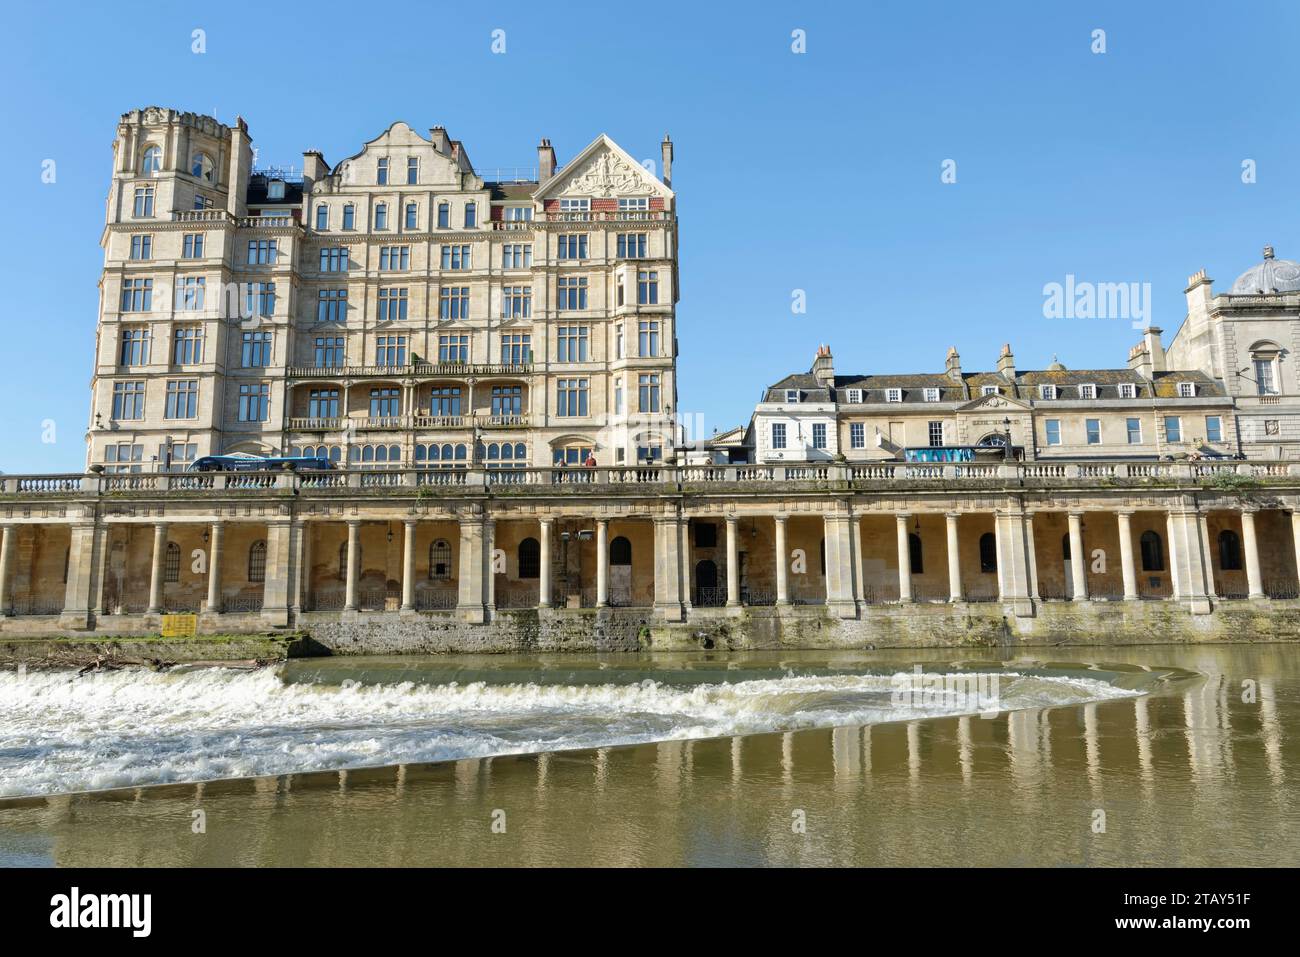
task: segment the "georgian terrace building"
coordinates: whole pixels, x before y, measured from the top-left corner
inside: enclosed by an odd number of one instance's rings
[[[1272,460],[1300,459],[1300,371],[1292,352],[1300,337],[1300,264],[1275,258],[1272,247],[1265,247],[1263,261],[1240,275],[1227,295],[1215,295],[1204,270],[1190,277],[1186,291],[1187,317],[1166,351],[1158,327],[1149,327],[1130,352],[1127,369],[1070,370],[1055,360],[1046,370],[1018,370],[1009,344],[1003,347],[993,371],[965,372],[956,349],[949,349],[942,372],[913,374],[836,375],[830,347],[820,347],[809,372],[788,376],[768,387],[752,418],[749,439],[757,463],[829,462],[841,456],[850,463],[904,459],[907,449],[1000,448],[1010,443],[1024,460],[1115,458],[1156,460],[1192,456],[1236,456]]]
[[[475,171],[464,145],[436,126],[424,136],[400,121],[332,167],[318,151],[304,152],[300,176],[253,168],[251,137],[242,119],[232,127],[205,116],[152,107],[123,114],[114,140],[87,461],[115,473],[178,468],[205,454],[321,452],[346,465],[464,467],[472,461],[499,468],[583,462],[592,454],[602,464],[662,461],[674,451],[677,229],[671,181],[672,143],[662,142],[662,181],[603,134],[560,170],[550,141],[541,141],[536,179],[489,179]]]

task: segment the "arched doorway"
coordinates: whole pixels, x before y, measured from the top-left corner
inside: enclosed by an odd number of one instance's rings
[[[632,602],[632,547],[630,542],[625,536],[617,536],[609,542],[609,590],[608,599],[610,604],[616,606],[629,606]]]
[[[724,590],[718,587],[718,571],[716,563],[710,559],[705,559],[698,562],[695,568],[696,594],[694,604],[701,607],[715,607],[725,604],[725,597]]]

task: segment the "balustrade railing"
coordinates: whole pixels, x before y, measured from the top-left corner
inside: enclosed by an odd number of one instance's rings
[[[864,489],[914,481],[1001,483],[1067,483],[1072,481],[1204,483],[1226,474],[1259,480],[1300,479],[1300,462],[1128,462],[961,464],[881,463],[772,465],[667,465],[538,467],[506,468],[478,460],[449,469],[393,463],[382,468],[353,468],[325,471],[141,472],[0,476],[0,495],[59,495],[174,492],[230,492],[275,490],[441,486],[493,486],[630,485],[674,488],[685,485],[797,483]],[[343,419],[289,419],[290,430],[343,423]],[[384,427],[405,427],[407,416],[367,420]],[[528,416],[497,416],[497,425],[508,428]]]

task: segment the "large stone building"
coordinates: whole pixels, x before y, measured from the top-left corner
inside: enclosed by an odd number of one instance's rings
[[[425,136],[399,121],[332,168],[317,151],[304,152],[300,177],[254,168],[250,136],[242,119],[228,127],[209,117],[153,107],[124,114],[118,125],[108,206],[87,464],[114,472],[177,468],[206,454],[319,452],[356,466],[464,467],[473,460],[500,469],[595,459],[602,464],[662,461],[674,451],[677,237],[669,139],[662,141],[662,181],[602,134],[560,170],[549,141],[541,141],[536,180],[493,181],[476,173],[464,145],[436,126]]]

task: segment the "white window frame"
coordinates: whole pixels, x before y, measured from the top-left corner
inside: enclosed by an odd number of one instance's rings
[[[995,385],[983,385],[981,388],[981,396],[995,395],[1000,393],[1000,389]]]
[[[1180,382],[1178,385],[1178,398],[1192,398],[1196,397],[1196,384],[1191,382]]]
[[[936,387],[928,387],[924,389],[924,401],[929,402],[937,402],[941,401],[941,390]]]
[[[1097,386],[1093,383],[1087,383],[1079,385],[1079,399],[1097,399]]]
[[[1136,389],[1136,385],[1132,383],[1119,383],[1119,396],[1123,399],[1135,399],[1137,396]]]
[[[1053,384],[1043,384],[1039,386],[1039,396],[1040,400],[1055,400],[1057,397],[1057,387]]]
[[[885,394],[886,402],[891,403],[902,403],[902,388],[890,388],[885,390]]]
[[[796,389],[787,389],[785,392],[785,403],[790,404],[798,404],[800,401],[800,391]]]
[[[859,389],[849,389],[847,392],[847,402],[850,404],[860,404],[863,400],[863,390]]]

